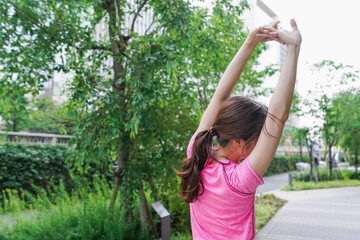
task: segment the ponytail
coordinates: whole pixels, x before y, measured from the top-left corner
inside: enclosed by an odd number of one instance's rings
[[[211,130],[204,130],[206,131],[199,132],[195,139],[193,146],[191,157],[188,159],[186,159],[181,172],[176,172],[179,177],[181,177],[181,182],[180,187],[182,195],[182,200],[188,203],[192,203],[196,201],[198,197],[204,193],[204,187],[203,182],[201,176],[201,172],[204,168],[207,161],[212,155],[212,140],[215,133]]]
[[[226,100],[217,114],[216,118],[211,127],[210,130],[202,131],[196,136],[191,155],[189,159],[185,159],[181,173],[176,171],[177,175],[181,177],[181,182],[180,186],[182,195],[181,197],[185,202],[190,203],[195,202],[204,192],[204,188],[203,181],[201,177],[201,172],[205,167],[207,160],[210,158],[214,159],[213,152],[223,147],[226,147],[231,140],[237,140],[242,139],[246,142],[243,150],[247,148],[249,144],[256,142],[262,130],[271,136],[264,125],[267,115],[276,121],[277,117],[269,113],[264,105],[260,104],[255,101],[245,97],[239,96],[235,96]],[[215,150],[212,149],[212,140],[215,135],[219,147]]]

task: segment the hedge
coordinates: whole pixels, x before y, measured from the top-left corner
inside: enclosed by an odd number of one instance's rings
[[[36,188],[38,187],[46,189],[50,186],[49,183],[52,182],[57,185],[62,179],[67,189],[72,189],[72,181],[69,173],[74,169],[73,165],[70,160],[68,164],[64,162],[70,154],[72,150],[64,146],[38,145],[31,145],[6,143],[0,145],[0,203],[2,200],[2,191],[5,189],[25,190],[29,192],[36,192]],[[100,169],[93,167],[87,172],[88,173],[81,175],[89,180],[89,184],[91,184],[94,175],[104,175],[106,179],[110,180],[114,179],[111,173],[108,169]]]
[[[277,174],[285,172],[289,172],[288,161],[288,156],[286,155],[275,155],[273,160],[266,172],[264,176],[268,176]],[[296,163],[301,162],[309,162],[309,156],[305,154],[302,155],[303,160],[301,160],[300,155],[291,154],[290,158],[291,170],[292,171],[296,169]]]

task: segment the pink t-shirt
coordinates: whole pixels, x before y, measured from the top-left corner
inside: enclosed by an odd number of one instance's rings
[[[227,159],[219,160],[220,163],[210,164],[213,159],[209,159],[205,167],[201,172],[204,188],[204,194],[199,197],[194,203],[190,203],[190,210],[193,239],[210,240],[219,240],[232,239],[246,240],[255,238],[255,212],[254,208],[256,188],[265,182],[256,173],[247,158],[239,164],[237,164]],[[196,136],[194,135],[190,140],[187,151],[187,158],[191,157],[193,145]]]

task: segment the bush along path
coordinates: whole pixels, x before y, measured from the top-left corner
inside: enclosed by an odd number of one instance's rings
[[[360,186],[360,173],[345,169],[339,170],[336,173],[337,180],[333,180],[331,179],[328,172],[326,168],[320,168],[318,177],[320,181],[319,182],[311,181],[310,182],[309,171],[303,171],[292,173],[293,179],[292,185],[290,186],[287,184],[282,187],[282,190],[287,191],[305,190],[310,189],[333,188],[343,187]]]

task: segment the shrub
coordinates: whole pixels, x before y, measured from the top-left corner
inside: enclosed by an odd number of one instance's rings
[[[333,180],[331,181],[327,181],[317,182],[311,181],[313,182],[305,182],[293,181],[291,187],[287,184],[284,185],[281,189],[281,190],[286,191],[291,191],[304,190],[315,189],[330,188],[345,187],[360,186],[360,181],[358,180]]]
[[[145,239],[145,234],[141,231],[139,217],[139,210],[137,205],[132,206],[134,213],[136,217],[132,223],[125,223],[124,211],[120,211],[119,204],[115,205],[114,211],[110,214],[109,209],[109,200],[112,193],[111,187],[105,179],[100,180],[96,178],[94,180],[94,187],[90,188],[88,185],[77,181],[76,191],[70,196],[67,192],[63,184],[56,186],[52,186],[54,190],[50,193],[42,192],[38,192],[36,197],[32,199],[34,210],[28,212],[27,216],[20,212],[21,208],[14,209],[13,218],[16,218],[16,223],[10,228],[4,223],[1,224],[3,229],[0,233],[0,239],[7,240],[39,239],[43,240],[64,239],[82,240],[93,239]],[[14,189],[6,198],[6,202],[11,206],[24,206],[23,199],[20,198]]]
[[[344,169],[340,170],[333,169],[333,179],[330,179],[329,174],[329,172],[328,168],[318,168],[318,180],[321,181],[327,181],[337,179],[337,180],[350,179],[356,179],[360,180],[360,174],[357,172],[352,172],[354,171]],[[298,181],[302,181],[306,182],[310,181],[310,170],[303,170],[305,171],[293,172],[292,174],[293,180]],[[315,179],[315,175],[313,175],[313,180]]]
[[[15,189],[20,191],[26,191],[31,193],[35,193],[37,188],[46,189],[50,187],[49,183],[51,182],[57,184],[62,181],[69,193],[73,187],[73,183],[70,176],[74,169],[73,160],[66,162],[66,159],[73,153],[71,149],[63,146],[38,145],[13,144],[7,143],[1,145],[0,146],[0,203],[3,203],[1,191],[5,189]],[[109,181],[113,179],[111,172],[107,169],[99,169],[94,166],[90,166],[89,170],[85,173],[81,175],[88,179],[88,183],[91,184],[94,175],[104,175]]]
[[[288,156],[282,155],[275,155],[271,163],[264,176],[267,176],[281,173],[285,172],[289,172],[288,161]],[[309,156],[303,154],[303,160],[301,160],[300,155],[296,155],[294,154],[290,156],[290,161],[292,170],[296,169],[296,163],[303,161],[304,162],[309,162]]]

